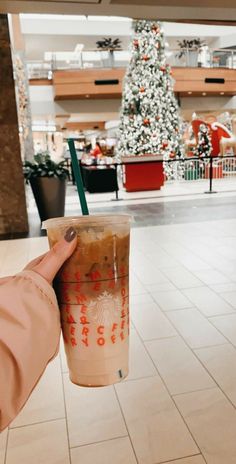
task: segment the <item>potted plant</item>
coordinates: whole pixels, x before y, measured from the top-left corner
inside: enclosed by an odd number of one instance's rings
[[[34,196],[41,221],[54,217],[64,216],[65,203],[66,181],[69,175],[68,169],[65,166],[65,160],[57,163],[51,160],[50,156],[47,152],[35,155],[33,162],[25,161],[23,168],[26,181],[26,183],[30,183]]]
[[[119,50],[121,50],[121,42],[119,38],[114,39],[107,37],[109,38],[103,38],[102,40],[98,40],[96,43],[98,50],[103,51],[108,51],[110,56],[110,63],[113,68],[114,64],[114,51]]]
[[[199,52],[206,44],[199,38],[194,38],[196,39],[188,40],[184,39],[181,41],[177,41],[180,49],[179,53],[175,56],[180,59],[184,56],[186,57],[186,65],[190,67],[197,67],[198,61],[198,56]]]

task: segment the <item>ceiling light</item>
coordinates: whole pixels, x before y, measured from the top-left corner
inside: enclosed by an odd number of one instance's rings
[[[220,92],[220,95],[224,95],[224,92]]]
[[[203,92],[202,95],[205,96],[206,96],[206,92]]]
[[[91,95],[87,94],[86,93],[85,98],[89,98],[90,96]]]
[[[188,91],[188,94],[191,95],[192,93],[192,91]]]

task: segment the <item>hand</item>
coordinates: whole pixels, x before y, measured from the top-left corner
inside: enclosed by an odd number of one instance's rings
[[[76,248],[77,240],[76,232],[74,228],[70,227],[66,232],[64,238],[63,238],[53,246],[51,250],[44,254],[38,257],[29,263],[25,268],[25,270],[31,270],[39,274],[51,284],[56,274],[59,270],[63,264],[71,255]]]

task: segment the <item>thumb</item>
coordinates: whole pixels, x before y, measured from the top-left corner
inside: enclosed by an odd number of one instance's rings
[[[77,244],[76,233],[75,229],[71,226],[66,232],[63,238],[53,246],[49,252],[44,256],[40,263],[33,267],[32,270],[38,273],[50,283],[52,282],[56,274],[59,270],[63,264],[71,255],[75,249]]]

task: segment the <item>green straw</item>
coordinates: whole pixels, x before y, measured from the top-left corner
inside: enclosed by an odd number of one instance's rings
[[[70,153],[72,164],[73,171],[76,183],[77,189],[79,196],[82,213],[84,215],[89,215],[89,211],[88,208],[84,191],[83,184],[80,167],[79,166],[77,156],[73,139],[68,139],[68,142]]]

